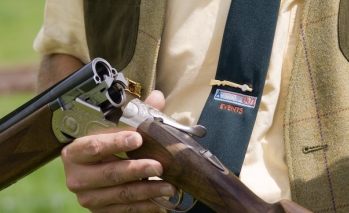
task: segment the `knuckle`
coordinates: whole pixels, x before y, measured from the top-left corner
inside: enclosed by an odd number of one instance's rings
[[[82,207],[87,208],[91,208],[92,205],[90,197],[85,195],[77,195],[77,198],[78,202]]]
[[[112,185],[118,185],[124,182],[123,181],[123,180],[121,176],[120,176],[118,171],[115,167],[110,165],[105,168],[103,172],[105,178],[107,182],[108,183]]]
[[[69,164],[69,163],[71,159],[71,153],[69,147],[70,149],[70,145],[68,145],[64,147],[61,151],[61,157],[63,164]]]
[[[61,150],[61,158],[64,159],[62,160],[67,159],[68,154],[66,153],[68,152],[67,149],[68,149],[67,146],[65,147]]]
[[[130,187],[122,187],[119,192],[115,194],[116,199],[120,199],[122,201],[120,202],[127,203],[131,203],[136,201],[136,197],[131,191],[129,188]],[[129,208],[133,207],[132,209],[135,209],[134,206],[130,205],[132,206],[129,206]],[[127,212],[129,212],[128,210]]]
[[[69,190],[73,192],[77,192],[84,188],[82,183],[78,180],[75,178],[67,177],[66,180],[66,185]]]
[[[91,137],[91,138],[88,142],[84,150],[85,154],[86,154],[92,157],[97,157],[101,155],[101,143],[98,139],[97,137]]]

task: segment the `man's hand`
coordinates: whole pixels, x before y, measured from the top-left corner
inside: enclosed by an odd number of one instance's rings
[[[62,150],[62,158],[66,175],[68,188],[77,195],[79,203],[93,212],[166,212],[166,210],[153,203],[150,198],[165,196],[174,196],[176,192],[175,187],[170,184],[163,181],[149,181],[140,179],[161,175],[163,171],[161,164],[154,160],[122,160],[112,155],[121,152],[125,152],[136,149],[142,145],[142,138],[137,132],[131,131],[120,131],[115,133],[88,136],[77,139]],[[162,93],[157,91],[152,93],[145,102],[150,105],[159,109],[163,107],[165,102]]]

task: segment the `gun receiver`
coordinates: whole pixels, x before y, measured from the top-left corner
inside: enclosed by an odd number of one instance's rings
[[[127,81],[122,74],[113,69],[105,59],[97,58],[73,74],[52,87],[0,120],[0,190],[8,186],[58,156],[62,148],[76,138],[97,132],[112,130],[118,126],[125,124],[135,127],[142,136],[144,141],[141,148],[127,153],[116,153],[120,158],[141,159],[155,159],[163,165],[164,171],[161,178],[185,191],[215,211],[220,212],[305,212],[310,212],[290,201],[283,200],[274,204],[265,203],[240,182],[238,178],[230,171],[209,151],[196,142],[191,136],[203,137],[206,133],[206,129],[199,125],[190,127],[180,124],[171,118],[135,98],[127,104],[125,90],[127,86]],[[183,211],[179,206],[173,205],[176,210]]]

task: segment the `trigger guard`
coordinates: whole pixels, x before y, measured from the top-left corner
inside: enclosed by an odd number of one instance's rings
[[[194,198],[193,197],[193,202],[189,208],[184,208],[178,205],[182,202],[183,198],[183,192],[182,190],[178,190],[178,192],[177,192],[179,196],[178,202],[175,204],[166,199],[162,197],[158,197],[150,199],[151,201],[160,206],[168,210],[176,212],[186,212],[193,208],[197,202],[198,200]]]

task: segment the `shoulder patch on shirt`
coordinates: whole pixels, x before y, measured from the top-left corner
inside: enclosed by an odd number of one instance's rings
[[[217,89],[215,95],[214,94],[214,99],[217,100],[232,103],[238,105],[247,107],[251,108],[255,108],[257,97],[250,96],[225,90]]]

